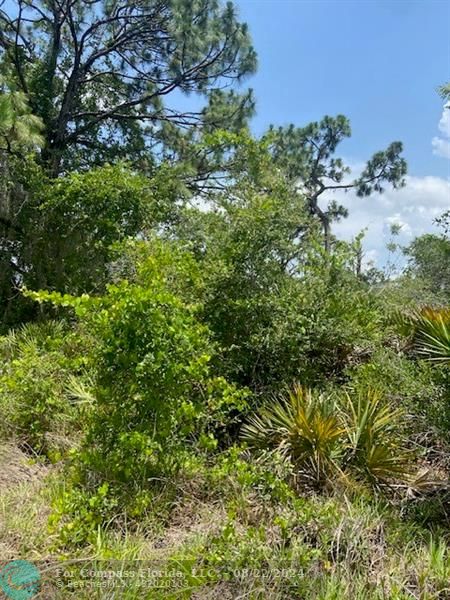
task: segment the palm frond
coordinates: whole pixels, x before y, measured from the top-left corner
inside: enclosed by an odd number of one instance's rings
[[[410,476],[410,462],[411,456],[401,448],[399,441],[400,435],[402,411],[393,407],[385,401],[381,393],[377,390],[369,388],[352,396],[348,393],[345,394],[344,415],[348,441],[348,450],[346,460],[347,465],[354,468],[374,482],[384,482],[395,479],[405,480]]]
[[[415,343],[418,354],[422,355],[429,360],[436,363],[446,362],[450,362],[450,309],[444,309],[440,310],[428,310],[422,313],[417,320],[416,325],[416,336]]]
[[[273,448],[278,450],[282,456],[291,461],[300,471],[307,472],[317,481],[324,479],[335,463],[336,446],[339,439],[345,432],[336,413],[331,411],[326,399],[319,395],[315,395],[308,389],[297,385],[293,390],[289,392],[287,398],[276,399],[270,407],[261,409],[259,413],[250,418],[241,431],[241,437],[253,448]]]

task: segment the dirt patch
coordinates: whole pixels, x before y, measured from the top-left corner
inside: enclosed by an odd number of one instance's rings
[[[176,550],[195,538],[204,537],[213,531],[218,531],[223,523],[226,521],[226,512],[223,506],[203,503],[196,499],[182,503],[173,511],[169,525],[162,536],[153,543],[153,550],[157,551],[159,555],[163,556]]]
[[[20,484],[27,483],[40,482],[49,472],[49,467],[32,459],[14,445],[5,445],[0,447],[0,494],[10,490]]]

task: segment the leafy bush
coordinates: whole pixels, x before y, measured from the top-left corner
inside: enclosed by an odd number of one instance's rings
[[[403,340],[394,340],[390,348],[387,344],[383,347],[376,348],[370,355],[363,356],[361,360],[349,365],[344,372],[345,381],[353,388],[357,390],[364,390],[368,388],[375,388],[391,399],[395,403],[410,407],[422,405],[430,401],[430,397],[439,395],[439,389],[433,380],[433,370],[430,364],[423,361],[412,360],[408,353],[401,348],[404,344]],[[400,349],[394,347],[400,345]]]
[[[32,272],[25,280],[27,284],[77,294],[84,292],[103,291],[109,275],[108,267],[113,256],[112,245],[131,236],[135,236],[145,229],[167,218],[169,200],[165,194],[155,198],[161,187],[158,182],[136,174],[120,165],[106,166],[83,173],[72,173],[63,178],[49,181],[35,193],[39,200],[40,227],[58,232],[56,236],[41,236],[30,241],[31,259],[46,263],[37,265],[35,279]]]
[[[391,401],[394,405],[403,407],[406,412],[405,417],[411,433],[420,439],[434,435],[433,431],[447,433],[450,427],[450,370],[443,365],[437,369],[431,361],[419,360],[409,351],[409,341],[405,349],[396,350],[395,347],[382,347],[375,350],[365,361],[347,368],[344,374],[348,385],[357,391],[364,392],[368,388],[376,389]],[[401,348],[405,346],[405,341],[398,338],[395,342]],[[328,390],[334,389],[331,384]]]
[[[257,348],[266,350],[264,370],[271,375],[279,390],[293,381],[299,380],[310,386],[326,386],[330,381],[339,382],[343,379],[345,370],[354,360],[354,356],[370,354],[379,344],[380,339],[382,316],[377,298],[352,272],[349,263],[352,249],[345,247],[336,250],[335,255],[324,255],[320,249],[310,253],[306,263],[297,275],[282,290],[272,313],[272,323],[257,339]]]
[[[205,285],[202,318],[210,328],[221,349],[220,366],[233,381],[248,386],[261,395],[280,390],[295,379],[310,385],[324,384],[330,378],[340,378],[355,350],[370,350],[380,338],[381,313],[377,298],[351,270],[352,250],[344,245],[331,254],[324,254],[318,243],[309,240],[291,251],[291,263],[284,244],[286,221],[292,225],[292,214],[283,212],[276,201],[259,198],[259,203],[254,199],[244,206],[229,208],[224,222],[210,225],[204,258]],[[227,232],[223,234],[215,232],[216,227]]]
[[[196,452],[214,449],[217,444],[216,435],[221,428],[232,421],[232,414],[244,410],[246,405],[246,392],[238,390],[223,379],[212,374],[209,365],[214,348],[209,339],[209,331],[196,320],[197,307],[184,302],[168,288],[167,275],[153,257],[147,263],[145,273],[147,280],[145,286],[126,282],[108,286],[106,295],[96,298],[85,295],[79,298],[53,293],[32,294],[38,301],[49,300],[57,305],[73,307],[80,320],[96,339],[90,360],[95,367],[93,392],[94,402],[84,440],[74,458],[74,486],[81,489],[79,497],[81,504],[85,503],[85,495],[90,493],[93,507],[99,505],[102,511],[108,506],[115,511],[137,515],[146,509],[152,498],[151,488],[154,484],[174,475],[183,467],[188,468]],[[184,260],[179,255],[173,260]]]
[[[216,362],[223,375],[240,385],[247,386],[261,396],[281,389],[296,379],[310,385],[323,384],[331,378],[339,378],[354,350],[370,348],[380,337],[381,312],[378,299],[357,271],[355,263],[357,245],[334,241],[330,252],[324,251],[320,228],[308,209],[308,201],[298,187],[298,180],[291,181],[274,161],[270,151],[270,140],[254,141],[244,135],[238,142],[239,151],[233,157],[233,178],[221,191],[208,198],[210,211],[191,209],[184,211],[175,231],[176,237],[189,245],[199,264],[203,279],[203,286],[199,293],[202,305],[201,319],[210,329],[219,346]]]

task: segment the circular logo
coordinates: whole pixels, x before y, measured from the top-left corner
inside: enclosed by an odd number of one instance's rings
[[[33,597],[39,591],[40,583],[40,575],[39,571],[35,565],[25,560],[16,560],[9,563],[2,568],[0,572],[0,589],[12,600],[27,600]]]

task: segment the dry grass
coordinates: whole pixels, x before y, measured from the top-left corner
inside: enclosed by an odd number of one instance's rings
[[[0,494],[4,494],[7,491],[14,488],[18,485],[29,484],[29,485],[38,484],[42,481],[49,472],[49,468],[42,463],[32,459],[22,451],[15,445],[11,443],[0,446]]]
[[[0,446],[0,554],[3,560],[10,560],[20,558],[39,559],[43,558],[42,549],[48,547],[47,521],[49,513],[48,500],[45,496],[47,478],[51,472],[51,468],[32,459],[12,444]]]
[[[229,496],[213,488],[205,489],[205,481],[186,481],[164,527],[143,521],[138,527],[117,529],[112,526],[100,533],[97,545],[81,549],[77,558],[97,564],[119,559],[126,568],[138,561],[145,560],[169,569],[184,562],[232,571],[255,566],[270,572],[293,564],[301,574],[291,582],[272,576],[263,580],[251,576],[240,580],[221,578],[198,581],[188,575],[181,591],[162,590],[135,582],[126,589],[78,590],[57,587],[50,581],[46,581],[38,598],[45,600],[133,600],[137,598],[152,600],[277,600],[297,598],[305,600],[449,600],[450,556],[445,536],[431,539],[427,532],[400,520],[395,511],[385,505],[355,498],[351,501],[342,496],[300,498],[295,503],[274,501],[262,496],[249,486],[240,489],[230,478]],[[55,469],[32,460],[13,445],[4,445],[0,453],[0,550],[3,560],[22,558],[38,561],[40,569],[47,561],[50,574],[58,558],[58,550],[46,527]],[[227,532],[231,523],[232,533]]]

